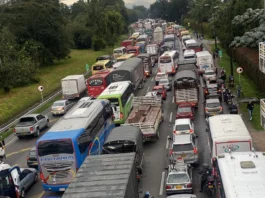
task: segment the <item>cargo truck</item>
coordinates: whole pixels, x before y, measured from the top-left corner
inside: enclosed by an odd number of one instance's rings
[[[84,198],[82,197],[91,198],[105,198],[109,197],[130,198],[139,198],[137,176],[136,178],[135,157],[135,153],[123,153],[121,154],[98,155],[92,156],[88,156],[78,171],[74,180],[69,186],[65,192],[62,197],[65,198]]]
[[[80,98],[85,95],[86,91],[86,87],[84,75],[71,75],[62,79],[61,82],[63,98],[66,99],[73,99]]]
[[[142,132],[144,142],[149,141],[154,142],[158,140],[159,140],[159,126],[163,119],[162,101],[161,98],[153,96],[142,96],[140,97],[134,97],[132,104],[133,108],[133,109],[129,115],[128,118],[123,126],[136,126],[140,128]]]

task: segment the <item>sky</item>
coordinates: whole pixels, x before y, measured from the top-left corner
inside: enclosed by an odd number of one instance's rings
[[[143,5],[148,8],[149,8],[150,4],[154,3],[156,1],[154,0],[124,0],[125,4],[126,7],[130,8],[134,5]],[[64,3],[68,5],[70,5],[78,1],[79,0],[60,0]]]

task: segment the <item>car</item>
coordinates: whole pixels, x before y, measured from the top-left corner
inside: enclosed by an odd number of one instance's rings
[[[68,100],[57,100],[59,101],[55,101],[51,107],[51,113],[54,115],[62,115],[64,114],[73,107],[73,103],[72,103]]]
[[[155,78],[155,82],[157,86],[158,84],[160,79],[164,79],[168,78],[168,74],[167,74],[163,72],[158,72]]]
[[[192,120],[193,122],[194,118],[194,109],[192,105],[187,103],[187,104],[184,103],[179,105],[178,106],[177,108],[176,119],[183,118],[188,118]]]
[[[163,78],[165,79],[160,79],[158,85],[161,85],[165,87],[167,91],[171,91],[172,87],[172,83],[171,82],[168,78]]]
[[[198,165],[198,157],[199,155],[197,147],[197,138],[199,137],[192,134],[181,134],[179,135],[173,135],[173,139],[170,150],[170,157],[173,159],[183,158],[184,162],[188,164],[190,164],[196,166]]]
[[[177,195],[176,193],[175,195],[171,195],[166,197],[167,198],[196,198],[196,195],[192,194],[179,194]]]
[[[174,135],[183,134],[194,134],[194,125],[192,121],[188,118],[183,118],[185,119],[176,119],[175,122],[173,129],[173,133]]]
[[[160,95],[161,95],[162,100],[166,100],[167,96],[167,92],[165,88],[166,87],[159,85],[161,86],[155,86],[153,87],[153,91],[157,91],[157,94]]]
[[[219,114],[223,114],[223,108],[221,104],[219,99],[206,99],[205,104],[205,116],[206,118],[212,116]]]
[[[192,180],[192,170],[188,165],[184,163],[183,159],[179,158],[181,159],[176,160],[176,162],[171,163],[168,167],[168,172],[166,180],[166,193],[167,195],[171,194],[186,193],[193,193]]]
[[[36,169],[38,168],[38,164],[36,152],[36,147],[33,147],[29,152],[27,158],[27,164],[29,168],[36,168]]]
[[[218,84],[212,84],[208,83],[206,87],[204,87],[204,95],[205,99],[216,98],[218,98],[221,102],[222,98],[222,94],[221,89],[220,90]]]
[[[207,70],[206,69],[203,75],[203,80],[206,81],[211,79],[212,80],[217,80],[216,72],[214,70],[210,69]]]

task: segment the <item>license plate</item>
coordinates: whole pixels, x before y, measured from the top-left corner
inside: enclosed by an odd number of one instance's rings
[[[186,157],[186,154],[182,154],[181,156],[182,158]]]
[[[182,189],[182,187],[183,186],[180,185],[176,186],[176,189]]]
[[[209,185],[208,188],[213,188],[213,186],[211,185]]]
[[[59,188],[59,191],[65,191],[67,189],[63,188]]]

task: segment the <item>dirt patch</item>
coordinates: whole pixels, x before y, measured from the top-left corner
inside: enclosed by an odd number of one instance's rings
[[[250,133],[252,137],[254,146],[257,152],[258,151],[265,151],[265,133],[263,132],[250,132]]]

